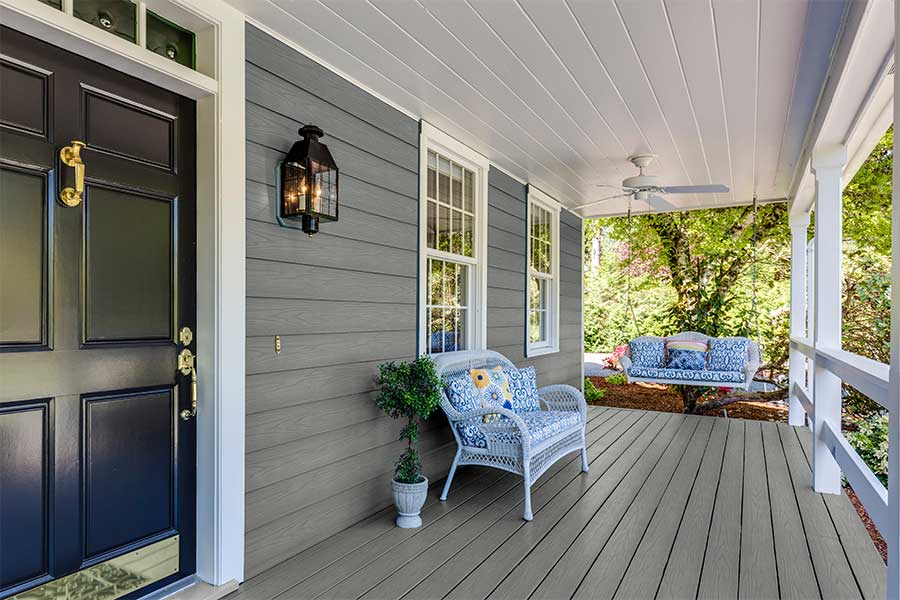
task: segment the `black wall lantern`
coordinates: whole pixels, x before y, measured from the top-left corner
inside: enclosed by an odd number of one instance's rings
[[[315,125],[307,125],[298,130],[304,139],[295,142],[283,161],[278,166],[279,197],[278,220],[280,224],[291,227],[290,222],[300,222],[302,230],[311,235],[318,232],[320,220],[331,221],[338,221],[338,169],[326,145],[319,142],[319,138],[324,135],[323,130]]]

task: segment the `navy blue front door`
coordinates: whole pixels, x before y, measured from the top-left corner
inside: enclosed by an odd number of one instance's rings
[[[188,412],[192,402],[190,378],[175,370],[178,352],[195,349],[196,341],[179,335],[183,327],[195,331],[195,103],[5,27],[0,27],[0,599],[64,579],[97,598],[141,594],[195,572],[195,418]],[[59,154],[74,141],[83,142],[84,188],[73,203],[60,200],[63,187],[78,191],[77,170]],[[91,573],[83,582],[74,574]]]

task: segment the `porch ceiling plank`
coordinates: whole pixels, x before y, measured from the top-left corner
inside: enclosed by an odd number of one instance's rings
[[[735,2],[731,0],[712,0],[719,61],[731,166],[731,196],[737,200],[752,197],[754,186],[754,157],[756,149],[755,113],[757,82],[756,63],[759,25],[758,2]],[[728,183],[722,179],[719,183]]]
[[[661,600],[675,600],[683,598],[696,598],[704,554],[696,549],[706,547],[719,481],[722,474],[722,468],[729,428],[729,420],[718,419],[715,423],[693,488],[672,543],[661,543],[654,552],[665,552],[662,564],[663,571],[661,581],[644,577],[640,569],[630,565],[617,594],[622,598],[655,597]]]
[[[740,565],[740,544],[734,542],[741,539],[741,509],[743,498],[744,431],[745,422],[740,420],[730,420],[727,438],[712,518],[706,543],[697,596],[699,600],[737,597]]]
[[[445,527],[440,523],[446,518],[451,518],[458,510],[462,510],[467,506],[469,498],[465,496],[455,498],[452,494],[448,501],[441,503],[442,510],[437,519],[433,517],[426,521],[423,513],[423,522],[428,524],[420,530],[405,530],[397,528],[378,537],[368,544],[361,546],[300,582],[294,591],[288,590],[281,596],[284,600],[301,595],[305,598],[315,598],[329,591],[328,597],[348,597],[332,588],[364,569],[379,557],[397,548],[404,548],[421,533],[429,531],[433,527]],[[592,415],[592,421],[589,427],[596,429],[595,424],[600,427],[615,415],[608,412]],[[516,478],[507,473],[496,481],[505,485],[507,490],[515,486]],[[567,461],[563,461],[556,466],[557,470],[563,467]],[[384,573],[384,578],[391,573]]]
[[[653,94],[664,116],[667,127],[674,137],[677,154],[687,171],[687,183],[696,184],[712,182],[708,157],[705,153],[691,92],[704,93],[702,89],[689,89],[684,70],[684,58],[679,55],[678,41],[674,36],[670,14],[692,12],[699,22],[691,23],[692,35],[699,38],[712,35],[708,3],[685,3],[676,11],[667,11],[664,2],[644,1],[635,2],[618,2],[617,7],[651,85]],[[704,71],[702,80],[693,82],[709,89],[715,89],[716,97],[720,97],[718,71]],[[720,129],[714,134],[721,137],[724,132]],[[715,109],[721,114],[721,106]],[[667,159],[672,161],[677,157],[673,156]]]
[[[582,599],[611,600],[617,593],[623,576],[632,566],[643,573],[643,577],[655,587],[661,576],[666,552],[656,553],[654,547],[665,547],[674,536],[711,435],[713,423],[710,419],[703,419],[698,422],[683,454],[676,459],[674,470],[659,471],[656,481],[651,476],[596,559],[582,581],[573,597]],[[622,593],[621,598],[635,598]]]
[[[857,582],[865,599],[880,600],[886,596],[886,566],[874,545],[869,534],[846,495],[842,493],[838,495],[826,494],[822,496],[832,521],[841,541]],[[793,432],[798,440],[807,461],[808,469],[812,459],[812,436],[809,430],[804,428],[795,428]]]
[[[778,598],[778,580],[771,510],[762,435],[760,423],[750,421],[745,424],[744,439],[744,469],[741,526],[739,593],[743,596],[750,598]]]
[[[586,55],[588,60],[599,58],[633,117],[639,125],[647,142],[646,150],[654,152],[660,156],[656,172],[680,181],[687,181],[691,176],[679,156],[678,147],[654,93],[653,86],[634,48],[631,33],[627,30],[614,2],[597,2],[593,0],[576,0],[568,3],[581,29],[591,44],[592,52]],[[584,190],[586,202],[601,196],[594,190]],[[618,179],[605,177],[595,183],[618,184]],[[629,152],[638,152],[645,148],[628,148]],[[626,169],[628,163],[622,162]]]
[[[823,598],[862,598],[861,593],[852,570],[849,565],[839,536],[836,531],[823,499],[827,494],[818,494],[812,489],[810,468],[796,434],[790,429],[779,429],[779,431],[791,477],[819,587]]]
[[[772,527],[774,534],[774,556],[777,560],[778,574],[777,580],[781,598],[817,598],[820,593],[818,588],[800,513],[794,493],[777,425],[773,423],[761,423],[765,457],[766,472],[770,483],[769,494],[771,505]]]
[[[634,153],[653,152],[661,156],[651,170],[668,184],[726,183],[731,193],[673,197],[668,200],[676,210],[750,203],[754,189],[765,200],[789,199],[797,192],[811,146],[820,141],[820,130],[834,138],[838,129],[871,128],[872,119],[858,119],[870,88],[883,70],[890,30],[889,2],[745,1],[741,2],[611,1],[473,0],[461,4],[442,0],[321,0],[313,3],[284,0],[228,0],[261,25],[350,80],[331,77],[318,96],[379,129],[390,132],[400,117],[414,117],[400,127],[398,143],[413,143],[408,133],[420,117],[483,154],[493,163],[522,180],[532,182],[570,207],[599,198],[598,184],[615,186],[634,171],[625,158]],[[296,60],[295,51],[251,27],[248,35],[255,47],[247,60],[286,81],[272,82],[272,89],[324,78],[325,67]],[[625,211],[626,199],[587,208],[586,215],[619,215]],[[394,108],[374,110],[366,90],[389,102]],[[660,210],[640,202],[637,212]],[[842,51],[831,60],[837,37]],[[838,90],[827,91],[819,102],[825,82]],[[300,118],[290,106],[278,111]],[[251,66],[253,81],[264,75]],[[867,131],[851,133],[857,137],[873,137]]]

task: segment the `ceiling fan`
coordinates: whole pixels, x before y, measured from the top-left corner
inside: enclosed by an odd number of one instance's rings
[[[640,154],[631,156],[628,160],[638,168],[639,174],[622,180],[621,187],[603,185],[599,187],[610,187],[621,189],[622,193],[597,200],[575,207],[574,211],[618,198],[631,197],[636,200],[646,201],[657,210],[671,210],[676,208],[658,194],[728,193],[730,188],[721,184],[668,186],[663,184],[657,176],[644,174],[644,170],[657,158],[655,154]]]

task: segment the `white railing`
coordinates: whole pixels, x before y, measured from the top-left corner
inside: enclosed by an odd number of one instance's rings
[[[811,340],[803,338],[791,338],[790,349],[800,353],[805,357],[806,385],[801,384],[797,375],[790,389],[791,397],[797,400],[809,417],[810,428],[815,421],[821,423],[821,432],[814,432],[816,444],[824,444],[880,532],[887,532],[894,522],[889,518],[889,493],[841,432],[840,413],[815,420],[816,402],[813,373],[816,367],[827,370],[889,411],[889,414],[898,414],[896,407],[892,406],[889,394],[889,365],[841,349],[829,348],[817,348]]]

